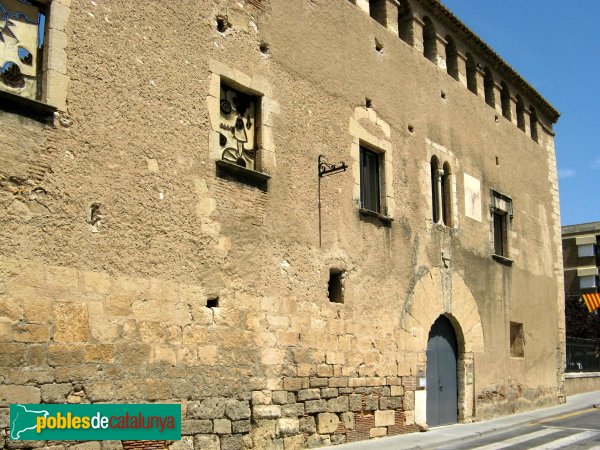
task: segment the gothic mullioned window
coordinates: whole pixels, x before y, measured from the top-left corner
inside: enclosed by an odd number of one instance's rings
[[[40,94],[40,68],[44,35],[45,17],[42,7],[36,3],[22,0],[0,0],[0,89],[20,96],[32,99],[38,99]]]

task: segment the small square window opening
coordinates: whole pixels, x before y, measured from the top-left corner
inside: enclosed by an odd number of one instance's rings
[[[586,244],[582,245],[578,245],[578,257],[582,258],[583,257],[591,257],[595,256],[595,245],[593,244]]]
[[[209,308],[218,308],[219,306],[219,297],[213,297],[208,299],[207,300],[206,307]]]

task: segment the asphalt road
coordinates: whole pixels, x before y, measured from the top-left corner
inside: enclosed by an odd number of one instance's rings
[[[498,449],[517,450],[533,449],[537,450],[546,449],[544,450],[559,449],[600,450],[600,408],[588,408],[516,426],[510,430],[486,435],[480,438],[475,438],[450,445],[441,445],[433,448],[443,450],[494,450]]]

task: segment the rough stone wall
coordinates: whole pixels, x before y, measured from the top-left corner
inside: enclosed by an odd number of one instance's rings
[[[424,425],[424,390],[416,380],[426,369],[426,344],[431,325],[441,313],[453,320],[459,342],[459,419],[467,421],[558,402],[561,389],[560,310],[556,308],[557,196],[548,186],[554,178],[552,136],[541,128],[539,145],[420,54],[348,1],[154,2],[139,4],[117,1],[74,4],[66,24],[68,93],[53,127],[2,112],[0,120],[0,298],[0,441],[8,447],[8,404],[18,402],[179,402],[183,404],[183,441],[154,444],[174,449],[303,448],[413,431]],[[263,140],[268,139],[264,168],[271,177],[265,191],[216,172],[211,96],[220,77],[264,94]],[[357,148],[364,142],[386,152],[386,200],[392,225],[358,214]],[[432,224],[429,163],[432,154],[449,155],[454,177],[454,227]],[[491,188],[512,196],[515,211],[510,238],[513,265],[508,267],[493,260],[489,209]],[[481,180],[482,217],[480,222],[465,216],[463,173]],[[321,247],[317,206],[317,155],[351,164],[348,171],[321,180]],[[526,335],[525,358],[509,357],[509,321],[523,322]],[[331,268],[344,270],[344,304],[331,303],[326,294]],[[136,448],[134,443],[40,443],[34,447]]]

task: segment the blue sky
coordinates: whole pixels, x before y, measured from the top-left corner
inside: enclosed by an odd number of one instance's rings
[[[553,105],[562,114],[555,126],[561,208],[561,220],[563,225],[596,221],[600,221],[600,109],[600,38],[598,34],[598,21],[600,17],[600,0],[441,0],[450,10],[485,41]]]

